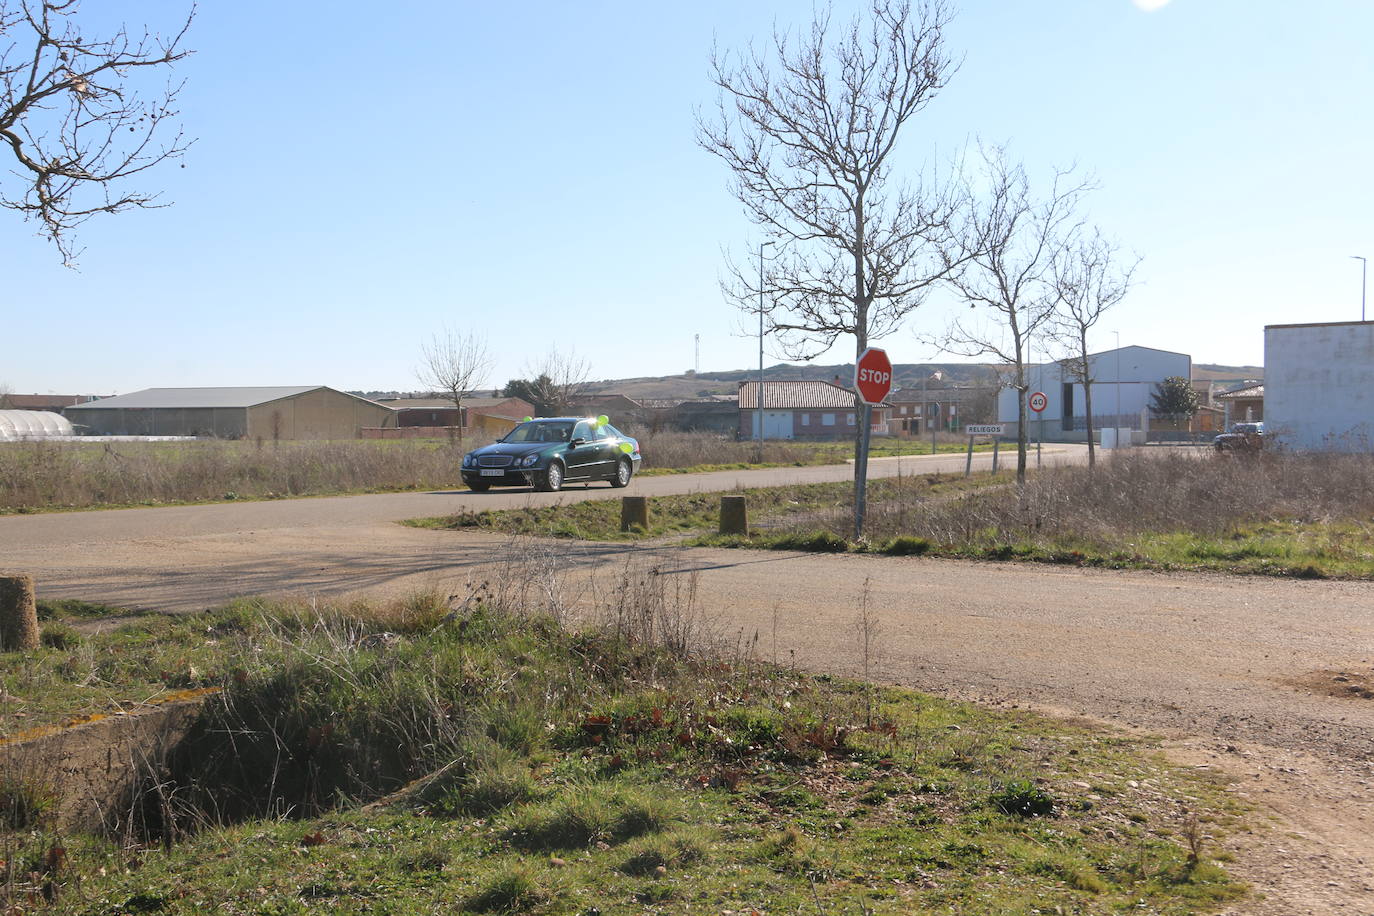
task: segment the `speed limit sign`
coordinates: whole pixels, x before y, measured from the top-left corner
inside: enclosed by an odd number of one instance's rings
[[[1037,391],[1031,394],[1028,401],[1028,405],[1031,410],[1037,413],[1043,412],[1047,405],[1047,396],[1042,392]]]

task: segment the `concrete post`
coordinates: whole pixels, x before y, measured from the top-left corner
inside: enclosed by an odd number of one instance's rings
[[[648,498],[643,496],[626,496],[622,498],[620,531],[625,532],[630,531],[632,527],[637,526],[642,530],[648,530]]]
[[[719,533],[744,535],[748,535],[748,527],[746,498],[741,495],[726,495],[721,497]]]
[[[0,575],[0,651],[24,651],[37,649],[40,644],[33,579],[25,575]]]

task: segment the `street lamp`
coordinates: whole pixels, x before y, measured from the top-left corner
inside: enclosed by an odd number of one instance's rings
[[[1121,429],[1121,388],[1123,382],[1121,376],[1121,348],[1119,331],[1114,331],[1116,342],[1116,416],[1114,424],[1113,448],[1120,448],[1119,436]]]
[[[1352,259],[1356,259],[1362,261],[1362,285],[1361,308],[1361,321],[1365,322],[1365,308],[1367,285],[1367,259],[1363,256],[1351,256]]]
[[[759,250],[759,358],[758,391],[756,404],[757,430],[757,463],[762,464],[763,460],[764,395],[764,252],[765,247],[771,246],[772,242],[765,241],[760,243]]]

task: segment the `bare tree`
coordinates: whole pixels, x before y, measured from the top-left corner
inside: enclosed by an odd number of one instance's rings
[[[527,365],[526,372],[529,376],[524,389],[541,413],[551,416],[558,416],[567,414],[575,402],[586,393],[590,374],[590,363],[572,351],[564,353],[554,346],[537,364]]]
[[[10,397],[11,392],[7,384],[0,384],[0,410],[12,408],[12,404]]]
[[[493,364],[485,339],[476,333],[457,333],[446,328],[442,333],[436,333],[427,344],[422,345],[420,366],[416,370],[417,378],[422,385],[442,394],[453,402],[457,416],[456,430],[458,443],[462,442],[462,401],[468,391],[484,384]]]
[[[725,290],[746,310],[763,314],[789,358],[810,360],[852,335],[856,357],[874,340],[895,331],[954,265],[938,254],[957,248],[952,223],[956,210],[936,178],[914,185],[892,178],[892,155],[907,123],[928,106],[956,70],[944,47],[944,33],[952,15],[942,0],[873,0],[868,14],[832,31],[828,10],[818,11],[808,31],[799,36],[775,30],[767,53],[752,48],[736,57],[713,49],[711,65],[719,95],[713,116],[697,115],[698,144],[724,162],[732,174],[731,191],[776,251],[767,268],[729,263]],[[870,410],[855,400],[863,419],[856,442],[856,534],[861,533],[866,471],[862,441],[870,429]]]
[[[1035,197],[1023,166],[1009,163],[1004,147],[983,148],[981,187],[970,186],[963,197],[966,223],[973,236],[974,257],[959,263],[969,249],[964,245],[954,248],[946,261],[958,268],[949,275],[949,283],[981,316],[981,323],[957,318],[942,337],[930,341],[945,351],[966,356],[993,356],[1007,364],[1018,401],[1018,482],[1024,482],[1027,459],[1028,346],[1032,336],[1051,320],[1056,299],[1054,265],[1069,238],[1076,232],[1077,204],[1091,185],[1073,177],[1072,170],[1056,170],[1047,195]]]
[[[1062,361],[1068,375],[1084,387],[1084,416],[1090,467],[1095,464],[1094,430],[1091,395],[1093,379],[1088,347],[1088,335],[1107,311],[1121,301],[1130,290],[1140,258],[1126,263],[1116,243],[1104,237],[1098,228],[1089,236],[1076,238],[1071,245],[1062,250],[1054,266],[1054,285],[1056,296],[1053,333],[1068,349],[1069,355]]]
[[[127,188],[124,180],[181,155],[189,144],[181,130],[170,126],[179,113],[173,109],[183,84],[167,82],[145,96],[143,87],[190,53],[181,46],[195,12],[193,6],[179,29],[165,36],[146,31],[135,37],[122,27],[107,39],[86,36],[78,20],[80,0],[0,0],[0,140],[8,147],[19,169],[0,173],[0,204],[40,223],[42,233],[54,243],[68,266],[79,252],[73,248],[72,230],[95,214],[158,206],[156,194]]]

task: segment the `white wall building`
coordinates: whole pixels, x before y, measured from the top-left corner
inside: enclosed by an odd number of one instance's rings
[[[1089,355],[1093,421],[1094,430],[1110,427],[1140,429],[1142,413],[1147,410],[1156,385],[1172,375],[1191,380],[1191,357],[1187,354],[1138,346],[1128,346]],[[1041,392],[1046,396],[1047,406],[1041,413],[1028,412],[1030,438],[1051,441],[1084,441],[1086,437],[1084,414],[1084,388],[1061,361],[1027,367],[1030,392]],[[998,423],[1008,424],[1006,436],[1015,437],[1018,418],[1017,392],[1009,387],[998,395]]]
[[[1345,322],[1317,324],[1274,325],[1265,327],[1265,431],[1286,446],[1303,450],[1369,451],[1374,448],[1374,322]]]

